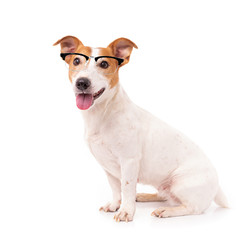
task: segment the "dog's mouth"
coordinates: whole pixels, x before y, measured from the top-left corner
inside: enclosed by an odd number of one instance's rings
[[[95,100],[101,96],[105,90],[105,88],[100,89],[98,92],[97,92],[93,94],[93,96],[94,100]]]
[[[103,93],[105,90],[105,88],[100,89],[98,92],[97,92],[93,94],[87,93],[81,93],[76,96],[76,104],[78,108],[82,110],[86,110],[90,108],[93,104],[95,100],[99,98]]]

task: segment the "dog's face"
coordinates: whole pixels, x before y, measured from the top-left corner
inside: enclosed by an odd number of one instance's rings
[[[80,40],[72,36],[66,36],[55,43],[54,45],[61,44],[61,55],[69,69],[69,78],[72,84],[74,92],[76,96],[76,103],[79,109],[86,110],[93,107],[97,104],[105,101],[112,90],[117,84],[119,80],[118,73],[120,67],[128,63],[133,47],[138,48],[131,40],[124,38],[120,38],[109,44],[107,48],[93,48],[84,46]]]

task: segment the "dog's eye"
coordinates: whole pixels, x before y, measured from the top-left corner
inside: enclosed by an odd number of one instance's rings
[[[77,56],[73,61],[73,65],[75,65],[76,66],[80,64],[80,60]]]
[[[104,69],[106,69],[110,66],[109,65],[107,61],[103,61],[100,63],[100,67]]]

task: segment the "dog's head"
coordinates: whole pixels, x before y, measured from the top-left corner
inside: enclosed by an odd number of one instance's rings
[[[66,36],[55,43],[54,45],[61,44],[61,56],[68,66],[69,72],[69,78],[73,86],[73,89],[76,96],[76,102],[79,109],[86,110],[92,107],[96,104],[102,102],[108,98],[108,93],[117,85],[119,80],[118,75],[119,68],[128,63],[133,47],[137,48],[136,44],[125,38],[119,38],[109,44],[107,48],[92,48],[84,45],[78,38],[71,36]]]

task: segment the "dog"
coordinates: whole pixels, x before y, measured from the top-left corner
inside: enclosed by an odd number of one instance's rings
[[[119,38],[112,42],[105,48],[94,48],[86,46],[77,38],[73,36],[66,36],[56,42],[54,46],[60,44],[61,48],[61,56],[68,66],[70,79],[76,98],[76,104],[82,113],[85,125],[85,137],[91,152],[105,171],[113,194],[113,200],[99,209],[108,212],[117,212],[114,218],[117,221],[132,221],[136,207],[136,201],[162,201],[169,200],[169,207],[160,207],[151,214],[157,217],[171,217],[203,213],[210,205],[213,200],[221,207],[228,207],[227,200],[219,185],[217,173],[204,153],[190,140],[183,134],[134,104],[129,98],[119,83],[119,69],[129,62],[133,48],[138,48],[136,44],[127,38]],[[136,193],[136,183],[146,184],[155,187],[158,193],[152,194]]]

